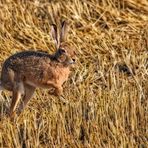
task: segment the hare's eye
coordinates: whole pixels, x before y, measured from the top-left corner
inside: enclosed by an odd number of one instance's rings
[[[67,52],[63,49],[59,49],[60,54],[66,53]]]

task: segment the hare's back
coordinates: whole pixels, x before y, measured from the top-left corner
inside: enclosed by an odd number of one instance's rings
[[[15,54],[11,56],[4,62],[2,70],[2,79],[4,76],[5,78],[7,74],[9,69],[12,69],[15,73],[20,75],[23,76],[27,77],[31,79],[32,78],[36,78],[41,77],[42,74],[46,72],[46,71],[50,69],[51,59],[52,61],[52,56],[46,53],[42,52],[29,51],[26,51],[22,52]]]
[[[3,67],[6,68],[12,68],[14,70],[16,69],[17,71],[17,68],[22,68],[23,65],[23,67],[25,66],[30,67],[28,66],[33,66],[37,65],[36,66],[45,63],[43,62],[47,62],[49,63],[52,59],[52,55],[50,55],[46,53],[42,52],[28,51],[23,51],[25,52],[20,52],[15,54],[11,56],[4,62]]]

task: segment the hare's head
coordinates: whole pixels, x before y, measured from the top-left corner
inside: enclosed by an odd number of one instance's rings
[[[61,63],[65,64],[66,65],[74,64],[75,62],[76,53],[75,50],[74,46],[73,46],[69,43],[66,41],[66,36],[68,32],[68,25],[65,21],[63,22],[57,27],[54,23],[51,27],[51,34],[54,40],[56,47],[56,51],[55,56],[56,60],[57,60]]]

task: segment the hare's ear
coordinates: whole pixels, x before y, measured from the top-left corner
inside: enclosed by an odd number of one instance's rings
[[[51,27],[51,35],[55,43],[56,49],[58,49],[59,48],[59,44],[60,42],[58,37],[58,33],[57,26],[54,24],[52,24]]]
[[[61,29],[60,40],[61,42],[65,41],[67,36],[68,30],[68,23],[65,21],[63,21],[61,25]]]

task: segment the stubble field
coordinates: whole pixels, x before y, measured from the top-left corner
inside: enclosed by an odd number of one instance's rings
[[[47,147],[64,148],[86,147],[91,148],[95,147],[98,148],[124,148],[128,147],[133,148],[144,148],[148,147],[148,1],[146,0],[68,0],[63,1],[61,0],[5,0],[7,1],[0,0],[0,70],[5,59],[16,52],[27,50],[40,50],[45,51],[51,54],[55,51],[53,41],[50,35],[50,23],[54,20],[53,11],[58,12],[62,18],[68,21],[70,25],[68,40],[76,47],[77,57],[77,61],[68,80],[64,85],[64,96],[66,103],[56,97],[48,95],[47,90],[38,89],[26,108],[23,113],[12,122],[7,116],[6,112],[10,105],[11,101],[11,93],[4,91],[0,96],[0,147],[17,148],[24,147],[43,148]]]

